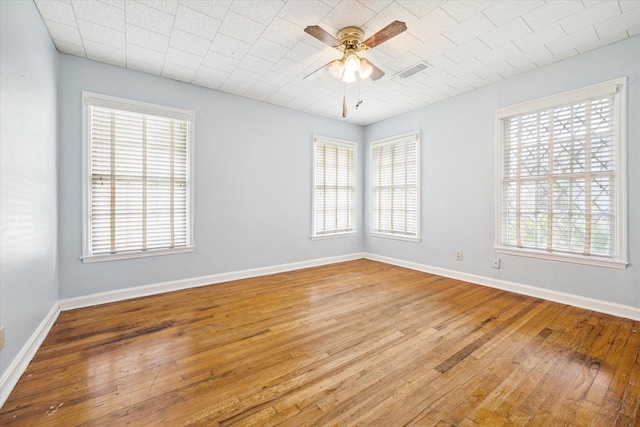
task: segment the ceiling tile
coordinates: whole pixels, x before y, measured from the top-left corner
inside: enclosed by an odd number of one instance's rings
[[[475,38],[487,33],[495,28],[495,25],[490,22],[483,14],[477,14],[458,25],[444,32],[443,35],[456,44],[460,45]]]
[[[467,42],[462,45],[451,50],[446,52],[445,55],[454,62],[459,64],[469,60],[473,58],[490,50],[488,46],[484,43],[478,39],[474,39]]]
[[[459,46],[443,36],[439,35],[424,44],[413,49],[412,52],[428,62],[434,57],[452,50]]]
[[[257,57],[275,63],[279,61],[288,52],[287,48],[278,44],[265,39],[260,39],[252,46],[248,53]]]
[[[507,1],[503,0],[495,3],[482,10],[482,13],[495,25],[499,27],[519,17],[523,14],[529,11],[542,6],[546,3],[542,0],[511,0]]]
[[[340,119],[344,84],[326,72],[311,73],[340,57],[342,53],[302,31],[307,25],[319,25],[331,34],[348,25],[359,25],[368,37],[395,20],[407,22],[408,30],[369,51],[359,53],[384,71],[385,75],[377,81],[366,80],[346,87],[349,109],[348,122],[366,124],[482,86],[640,33],[640,0],[488,0],[260,0],[34,0],[58,51],[227,92]],[[398,80],[395,74],[422,60],[432,66],[408,80]],[[364,100],[363,108],[354,109],[358,98]]]
[[[359,2],[351,0],[343,0],[330,12],[323,18],[322,22],[334,28],[339,29],[349,26],[362,26],[374,17],[375,12]]]
[[[73,0],[72,4],[76,18],[95,23],[112,28],[119,31],[125,31],[125,15],[124,10],[117,8],[95,0]]]
[[[445,0],[431,0],[427,1],[423,0],[398,0],[398,3],[408,10],[417,17],[421,18],[425,16],[436,9],[441,5],[444,4]]]
[[[47,20],[69,25],[76,25],[76,17],[72,5],[69,3],[48,1],[46,0],[36,0],[35,3],[42,16],[46,16]]]
[[[481,36],[479,39],[491,48],[497,47],[515,38],[528,34],[532,32],[528,25],[520,18],[517,18],[504,24],[493,30]]]
[[[174,20],[174,16],[144,5],[135,1],[126,1],[126,10],[127,24],[134,25],[166,36],[170,36]]]
[[[624,29],[615,33],[607,34],[606,37],[600,37],[599,39],[586,42],[581,42],[580,46],[577,47],[578,53],[583,53],[593,49],[595,49],[627,38],[627,33]]]
[[[237,66],[240,62],[239,60],[234,58],[211,51],[209,51],[206,55],[201,65],[217,69],[226,72],[232,72]]]
[[[570,0],[559,0],[547,3],[522,15],[523,19],[527,24],[534,31],[552,24],[558,22],[558,20],[579,12],[585,8],[580,1]]]
[[[496,0],[457,0],[453,1],[447,1],[440,7],[457,21],[461,23],[478,14],[485,9],[495,4]]]
[[[202,57],[206,55],[211,44],[211,41],[194,35],[175,28],[174,27],[170,39],[169,46],[179,50],[194,54]]]
[[[126,25],[126,38],[127,44],[133,44],[141,47],[147,49],[164,54],[168,47],[170,38],[155,32],[129,24]]]
[[[570,50],[574,50],[577,53],[576,47],[584,43],[589,43],[599,40],[594,28],[591,26],[584,29],[566,36],[557,40],[545,44],[554,55],[559,55],[563,52]]]
[[[241,1],[237,1],[232,3],[230,10],[246,17],[254,21],[259,22],[264,25],[268,25],[274,18],[282,8],[284,6],[284,2],[277,0],[245,0]]]
[[[181,5],[178,8],[173,27],[179,29],[210,41],[213,40],[218,30],[221,25],[221,21],[218,20],[195,10]]]
[[[247,54],[241,61],[239,65],[238,64],[238,69],[250,71],[261,74],[268,72],[275,64],[269,61]]]
[[[168,62],[165,63],[162,70],[162,76],[168,78],[189,83],[193,80],[196,70],[176,64]]]
[[[222,24],[220,27],[219,32],[226,35],[246,43],[251,44],[255,42],[260,36],[266,27],[261,24],[235,12],[229,11]]]
[[[182,51],[171,47],[169,47],[166,54],[165,61],[174,64],[180,65],[184,67],[193,69],[197,70],[202,62],[203,58],[201,56]]]
[[[126,53],[124,49],[118,49],[113,47],[87,40],[84,40],[84,47],[86,52],[87,58],[98,61],[122,67],[126,67]]]
[[[594,27],[597,33],[600,38],[605,38],[611,35],[613,35],[630,28],[640,25],[640,7],[635,9],[630,9],[625,15],[616,15],[615,17],[596,23]],[[638,5],[640,5],[640,1],[637,1]]]
[[[435,38],[439,37],[444,32],[452,28],[459,23],[454,19],[441,8],[437,8],[419,20],[414,23],[407,31],[424,42],[429,43]]]
[[[59,52],[75,56],[82,57],[87,57],[83,46],[78,44],[70,43],[65,41],[53,39],[56,48]]]
[[[365,24],[365,28],[370,31],[365,31],[365,39],[382,29],[394,21],[398,20],[399,21],[405,22],[408,27],[411,27],[418,19],[417,17],[404,7],[397,3],[394,2],[390,4],[376,15]]]
[[[608,19],[620,14],[620,10],[616,1],[603,1],[592,6],[575,13],[569,16],[564,19],[560,20],[560,24],[567,34],[571,34],[584,29],[584,28],[592,26],[599,21]]]
[[[509,42],[487,52],[479,54],[475,58],[487,66],[496,64],[506,59],[507,60],[513,56],[521,54],[522,52],[516,45],[511,42]]]
[[[45,24],[52,38],[52,39],[78,45],[82,45],[82,39],[80,35],[79,29],[77,27],[59,23],[55,21],[44,20]]]
[[[178,6],[179,0],[136,0],[136,1],[150,7],[172,15],[175,15]]]
[[[277,17],[267,26],[261,37],[287,47],[290,48],[294,46],[299,41],[304,37],[311,37],[304,33],[302,27],[295,25],[284,19]]]
[[[513,40],[513,43],[523,51],[527,51],[567,36],[558,23],[554,23],[546,27],[541,28],[529,34],[518,37]]]
[[[304,28],[310,25],[316,25],[321,22],[324,17],[331,11],[331,7],[324,3],[312,0],[297,0],[295,1],[288,1],[283,8],[279,11],[278,16],[279,17],[299,26],[297,27]]]
[[[232,4],[232,0],[217,0],[213,1],[209,0],[180,0],[180,5],[187,7],[209,16],[221,22],[223,20]]]
[[[114,30],[115,29],[79,19],[78,24],[81,36],[84,40],[88,40],[121,49],[125,49],[125,32]]]
[[[150,74],[160,75],[162,70],[162,65],[154,65],[143,62],[140,62],[127,57],[127,68],[134,70],[139,71]]]
[[[218,33],[212,43],[210,50],[239,60],[247,53],[251,45],[247,43],[240,41],[226,35]]]
[[[161,70],[165,59],[165,54],[157,52],[153,50],[147,49],[127,42],[126,47],[127,63],[131,60],[138,62],[145,63],[153,66]]]

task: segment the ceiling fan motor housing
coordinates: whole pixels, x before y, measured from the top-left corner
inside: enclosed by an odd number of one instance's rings
[[[341,29],[337,34],[337,38],[341,44],[343,50],[349,50],[361,51],[369,49],[362,42],[364,35],[364,33],[359,27],[352,26]]]

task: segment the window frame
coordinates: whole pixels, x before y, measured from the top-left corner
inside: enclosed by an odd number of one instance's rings
[[[81,259],[83,263],[89,263],[149,257],[190,252],[195,251],[193,225],[193,196],[194,192],[193,177],[193,163],[195,124],[195,112],[193,111],[137,101],[84,91],[82,95],[82,213],[83,245]],[[186,204],[187,245],[182,247],[139,250],[107,254],[92,254],[92,248],[91,211],[92,207],[91,200],[92,193],[91,186],[92,179],[91,160],[91,130],[89,122],[90,117],[89,112],[91,106],[96,106],[143,114],[172,118],[189,122],[187,133],[187,154],[186,175],[187,179]]]
[[[421,132],[418,130],[374,141],[370,144],[371,180],[371,196],[369,232],[370,236],[412,242],[421,242],[422,238],[421,233],[421,218],[422,214],[421,199]],[[376,171],[374,163],[374,150],[378,147],[400,144],[407,142],[415,142],[416,148],[416,231],[415,236],[391,232],[386,232],[378,231],[373,229],[373,220],[375,217],[376,187],[375,183]]]
[[[311,240],[317,240],[346,237],[357,235],[358,231],[358,205],[357,201],[358,187],[358,146],[356,142],[343,140],[317,135],[313,135],[312,152],[312,201]],[[317,184],[316,161],[316,147],[319,143],[329,146],[341,147],[353,150],[353,227],[351,230],[339,232],[340,231],[329,232],[322,234],[316,234],[316,190]]]
[[[494,249],[496,253],[593,266],[623,269],[628,265],[627,250],[628,245],[627,222],[627,164],[626,151],[627,147],[626,128],[626,95],[627,87],[626,76],[593,85],[501,108],[496,111],[496,132],[495,217],[495,232]],[[613,256],[589,255],[541,249],[523,248],[507,245],[503,241],[503,214],[504,152],[505,143],[504,136],[505,119],[519,115],[580,102],[590,98],[613,94],[613,121],[614,125],[613,148],[615,166],[613,172],[615,181],[614,188],[615,230],[613,234],[615,241]]]

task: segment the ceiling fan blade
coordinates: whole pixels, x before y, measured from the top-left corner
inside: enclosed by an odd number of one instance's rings
[[[373,81],[377,80],[383,77],[385,74],[383,71],[370,61],[368,61],[369,63],[372,67],[372,71],[370,75],[369,74],[369,78]]]
[[[372,48],[386,41],[407,30],[407,27],[405,23],[400,21],[395,21],[390,24],[363,42],[368,48]]]
[[[314,37],[324,43],[332,47],[339,47],[341,44],[337,39],[319,26],[307,26],[304,30],[306,33]]]
[[[304,77],[303,80],[312,79],[318,76],[320,71],[327,70],[328,72],[329,67],[332,63],[334,61],[330,62],[317,69]]]

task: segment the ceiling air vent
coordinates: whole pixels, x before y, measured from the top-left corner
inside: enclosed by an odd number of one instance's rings
[[[396,77],[402,80],[406,80],[410,78],[416,74],[431,67],[425,62],[421,62],[406,69],[395,74]]]

